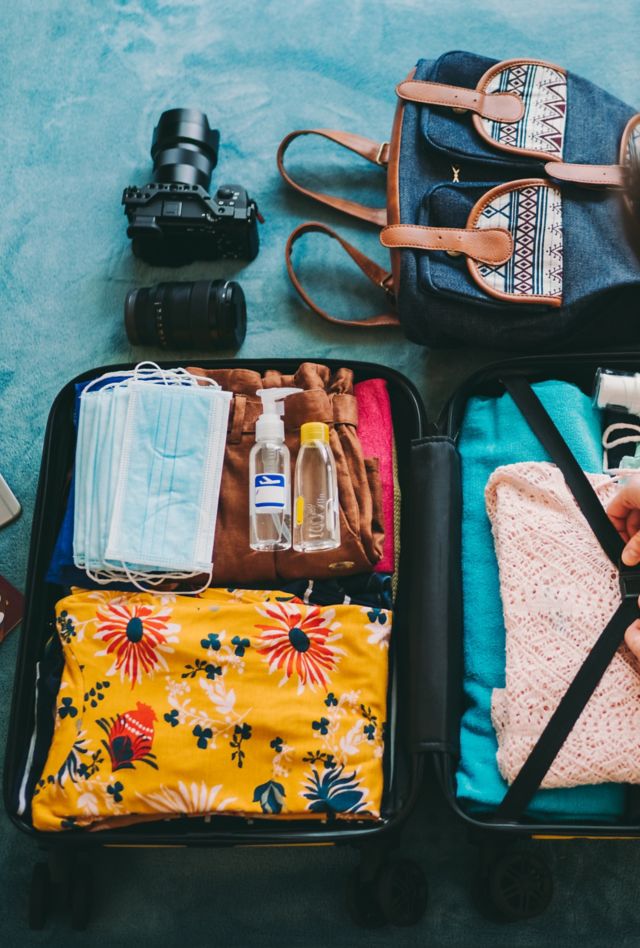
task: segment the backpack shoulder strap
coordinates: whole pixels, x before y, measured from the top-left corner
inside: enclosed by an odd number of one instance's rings
[[[285,255],[287,270],[292,283],[299,295],[310,308],[325,320],[335,324],[356,328],[387,327],[396,327],[401,324],[395,311],[395,303],[392,280],[392,275],[341,237],[331,228],[319,222],[307,222],[298,226],[289,236],[285,250]],[[322,233],[337,241],[370,281],[384,290],[393,303],[389,311],[355,320],[348,320],[333,316],[316,304],[302,286],[293,266],[292,257],[293,246],[299,238],[308,233]]]
[[[388,159],[389,146],[388,142],[380,143],[356,134],[328,129],[304,129],[292,132],[283,139],[278,149],[277,156],[278,168],[283,179],[297,191],[321,203],[361,220],[383,227],[387,222],[387,213],[386,208],[371,207],[346,199],[311,190],[301,185],[293,179],[284,166],[284,156],[289,146],[296,138],[306,135],[316,135],[336,143],[375,164],[386,167]]]

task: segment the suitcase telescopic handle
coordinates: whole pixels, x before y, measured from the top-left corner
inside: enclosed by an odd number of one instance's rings
[[[410,550],[409,627],[411,730],[411,744],[416,751],[458,753],[462,682],[462,603],[460,563],[461,500],[460,460],[452,439],[442,436],[433,436],[412,443],[410,508],[411,514]]]

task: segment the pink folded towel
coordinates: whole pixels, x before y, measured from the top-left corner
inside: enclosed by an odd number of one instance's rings
[[[358,434],[365,458],[378,458],[382,494],[383,516],[385,536],[382,558],[375,567],[376,572],[392,573],[394,569],[394,487],[393,464],[393,425],[390,401],[386,381],[382,379],[372,379],[355,384],[354,388],[358,409]]]
[[[492,691],[492,719],[498,738],[497,762],[502,775],[511,784],[574,676],[620,602],[617,571],[603,551],[586,522],[557,467],[548,463],[519,463],[498,468],[489,479],[484,495],[496,546],[506,633],[506,687]],[[541,787],[566,787],[607,782],[640,783],[640,665],[623,643],[543,781]],[[605,508],[618,487],[612,479],[604,475],[586,475]]]

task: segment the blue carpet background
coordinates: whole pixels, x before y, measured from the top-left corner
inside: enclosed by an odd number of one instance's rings
[[[174,3],[159,0],[16,0],[4,7],[0,38],[3,195],[0,225],[0,470],[23,503],[23,517],[0,534],[0,572],[22,588],[42,440],[49,405],[60,387],[74,375],[96,365],[153,356],[159,352],[130,348],[123,329],[122,304],[126,288],[170,278],[188,279],[237,275],[248,296],[249,332],[239,357],[297,356],[371,359],[391,365],[414,379],[432,411],[487,353],[441,353],[431,356],[390,331],[359,334],[324,325],[300,306],[284,274],[283,249],[287,234],[299,220],[318,217],[350,232],[346,221],[285,190],[274,165],[277,143],[292,128],[326,126],[387,138],[394,109],[393,88],[420,56],[435,56],[450,48],[471,48],[497,58],[530,55],[556,61],[598,82],[627,101],[639,103],[640,7],[636,0],[386,0],[264,0],[186,0]],[[429,785],[407,832],[407,850],[422,862],[432,881],[431,909],[419,928],[368,933],[353,928],[343,906],[343,883],[356,857],[346,849],[106,852],[97,869],[99,908],[89,935],[69,934],[66,920],[57,917],[44,933],[28,934],[24,922],[27,883],[36,854],[33,845],[0,816],[0,936],[3,945],[60,944],[128,945],[144,939],[157,945],[325,945],[550,946],[579,940],[586,945],[640,945],[637,899],[638,849],[636,843],[566,842],[547,847],[557,881],[552,910],[529,924],[505,928],[482,921],[470,902],[471,853],[462,830]],[[119,200],[123,186],[149,180],[151,131],[162,109],[178,106],[200,107],[221,131],[222,143],[214,183],[242,182],[257,199],[266,218],[259,257],[247,267],[197,264],[175,273],[149,269],[131,256]],[[318,168],[316,183],[328,185],[341,174],[342,194],[382,202],[382,172],[323,144],[304,141],[291,149],[291,168]],[[332,280],[325,301],[342,314],[363,313],[382,302],[351,283],[356,274],[329,241],[311,237],[300,256],[313,282]],[[0,743],[4,743],[18,633],[0,648]],[[355,243],[386,264],[373,232],[354,230]]]

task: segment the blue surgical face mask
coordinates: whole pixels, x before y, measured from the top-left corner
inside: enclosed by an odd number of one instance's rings
[[[92,449],[87,459],[87,472],[88,484],[84,484],[87,500],[84,512],[86,521],[84,546],[85,568],[98,574],[104,567],[106,558],[106,549],[117,483],[117,477],[128,409],[129,389],[125,386],[116,386],[112,388],[92,391],[82,396],[82,412],[89,408],[97,434],[97,441],[92,443]]]
[[[86,393],[82,396],[76,455],[76,506],[74,526],[74,560],[98,580],[129,579],[135,584],[153,585],[162,580],[211,573],[213,543],[231,394],[213,385],[200,385],[183,370],[170,371],[133,372],[132,377],[109,388]]]
[[[215,525],[231,394],[208,386],[164,385],[133,381],[130,386],[129,402],[112,517],[106,552],[107,560],[125,564],[134,563],[164,571],[192,573],[211,573]]]

